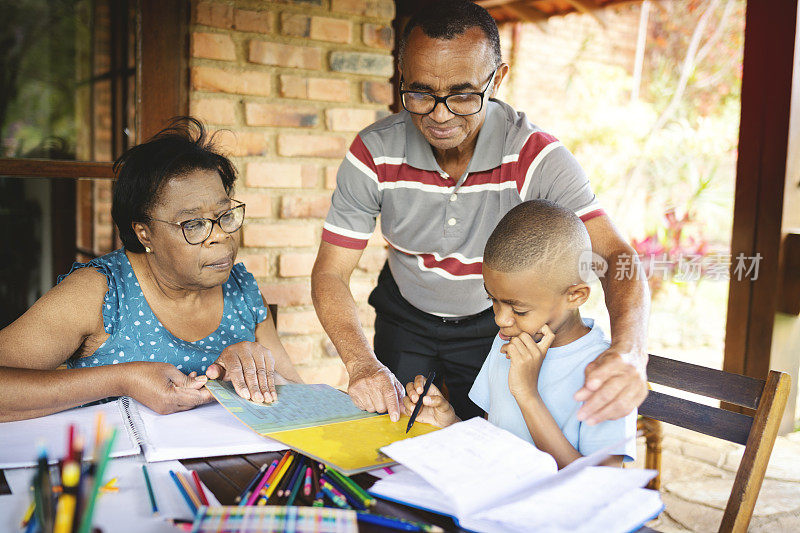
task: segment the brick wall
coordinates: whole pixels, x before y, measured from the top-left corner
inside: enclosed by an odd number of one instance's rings
[[[393,93],[391,89],[394,4],[392,0],[194,1],[192,5],[190,113],[206,122],[212,129],[226,130],[219,139],[241,173],[235,196],[248,204],[239,258],[256,277],[268,302],[279,304],[278,329],[283,343],[305,380],[341,386],[347,384],[345,370],[317,319],[310,297],[310,275],[338,166],[356,132],[387,114]],[[384,242],[377,230],[350,283],[367,333],[371,339],[374,316],[366,300],[385,258]]]

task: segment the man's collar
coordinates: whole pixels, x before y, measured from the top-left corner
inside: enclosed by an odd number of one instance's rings
[[[487,171],[500,166],[502,161],[505,138],[503,123],[504,118],[500,104],[490,100],[487,103],[487,113],[483,124],[478,134],[475,150],[468,167],[467,173]],[[406,161],[408,165],[418,169],[437,172],[441,170],[436,160],[431,146],[421,133],[413,122],[410,113],[404,110],[404,119],[406,123]]]

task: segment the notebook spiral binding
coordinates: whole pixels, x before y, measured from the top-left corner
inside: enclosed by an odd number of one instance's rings
[[[130,397],[125,396],[120,398],[119,403],[123,416],[126,422],[127,430],[132,439],[142,448],[147,441],[147,437],[142,420],[136,407],[132,402]]]

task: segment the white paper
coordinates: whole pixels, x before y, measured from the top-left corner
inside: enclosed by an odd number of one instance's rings
[[[159,512],[158,516],[153,516],[141,466],[144,462],[141,456],[112,459],[108,464],[104,477],[106,481],[116,477],[119,492],[101,493],[97,501],[93,523],[104,531],[114,533],[174,533],[178,531],[165,519],[170,518],[193,519],[192,513],[169,475],[169,469],[187,475],[189,471],[178,461],[166,461],[147,465]],[[31,500],[29,488],[36,469],[27,468],[4,471],[13,494],[0,496],[0,531],[11,532],[20,530],[20,521]],[[205,487],[206,495],[211,505],[219,505],[219,500]]]
[[[134,400],[130,400],[135,421],[138,412],[137,426],[141,422],[142,427],[137,429],[140,433],[145,456],[149,462],[169,460],[244,454],[287,450],[287,446],[275,440],[259,435],[245,426],[216,401],[190,410],[166,415],[160,415]]]
[[[57,459],[66,455],[68,443],[68,428],[70,424],[75,424],[85,443],[85,457],[90,459],[93,449],[97,413],[103,413],[105,428],[117,427],[117,434],[111,454],[112,458],[138,454],[141,449],[130,432],[119,401],[107,403],[65,411],[33,419],[19,421],[0,423],[0,469],[35,466],[40,446],[45,448],[52,463],[57,463]]]

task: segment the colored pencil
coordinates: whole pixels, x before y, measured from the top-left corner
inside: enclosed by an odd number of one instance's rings
[[[273,479],[270,483],[266,490],[265,496],[267,500],[272,496],[281,480],[293,462],[294,462],[295,456],[291,454],[280,470],[278,470]]]
[[[143,463],[142,468],[143,474],[151,505],[153,515],[157,515],[159,511],[157,505],[148,471],[145,465]]]
[[[242,500],[246,502],[246,497],[251,489],[254,487],[260,478],[267,469],[269,465],[265,462],[258,470],[254,476],[251,479],[245,488],[240,495],[235,498],[235,503],[239,504]],[[273,461],[273,463],[277,464],[277,461]]]
[[[62,477],[63,492],[58,499],[54,524],[53,533],[71,533],[76,514],[77,496],[77,489],[80,476],[80,465],[71,460],[64,462]]]
[[[276,490],[276,495],[280,497],[287,495],[291,488],[290,484],[294,478],[295,473],[298,471],[302,462],[302,455],[297,455],[291,465],[287,470]]]
[[[423,404],[423,399],[427,394],[432,383],[435,379],[436,375],[436,370],[431,370],[428,375],[425,382],[422,393],[418,398],[417,402],[411,415],[406,429],[406,433],[408,433],[413,425],[420,411]]]
[[[92,519],[97,499],[106,467],[108,463],[112,447],[117,434],[117,428],[114,427],[104,445],[101,452],[95,451],[95,457],[99,457],[92,486],[90,495],[85,508],[78,533],[88,533],[91,531]],[[101,421],[103,417],[97,417]]]
[[[207,498],[200,479],[196,471],[191,471],[191,475],[197,488],[198,495],[201,503],[205,506],[209,506],[209,502]]]
[[[280,462],[279,460],[274,460],[271,464],[269,468],[263,476],[257,486],[253,490],[249,498],[241,500],[245,501],[245,505],[249,506],[253,504],[257,499],[260,493],[264,486],[268,481],[269,478],[276,469]]]
[[[340,473],[334,469],[329,468],[325,472],[331,475],[334,479],[339,481],[342,485],[351,489],[353,493],[359,497],[366,506],[373,506],[377,501],[363,489],[348,477]]]
[[[301,467],[298,470],[286,504],[287,506],[291,506],[294,502],[298,494],[301,487],[304,483],[304,477],[306,476],[308,468],[305,464],[305,462],[303,462]]]
[[[328,478],[324,473],[320,478],[324,481],[332,488],[334,493],[342,494],[342,496],[348,503],[350,505],[358,510],[366,510],[367,506],[359,497],[355,495],[349,490],[340,484],[335,482],[332,478]]]
[[[303,456],[299,456],[297,461],[295,461],[295,467],[287,483],[283,488],[283,493],[278,495],[288,497],[298,482],[298,478],[302,477],[300,473],[305,471],[305,462]]]
[[[358,520],[364,522],[392,529],[408,531],[423,531],[431,533],[437,533],[445,531],[441,527],[433,525],[380,515],[376,515],[368,513],[357,512],[357,516]]]
[[[171,477],[182,496],[189,507],[193,515],[196,514],[197,510],[192,500],[179,480],[179,479],[174,471],[170,470],[169,472]]]
[[[351,509],[351,507],[347,504],[346,500],[343,496],[337,495],[330,490],[330,485],[322,480],[321,483],[321,490],[325,496],[326,496],[337,506],[343,509]]]
[[[305,496],[310,496],[312,491],[312,471],[311,467],[306,467],[303,492]]]
[[[180,472],[176,472],[178,479],[185,489],[197,509],[201,507],[202,503],[200,499],[192,488],[191,484],[185,476]]]

